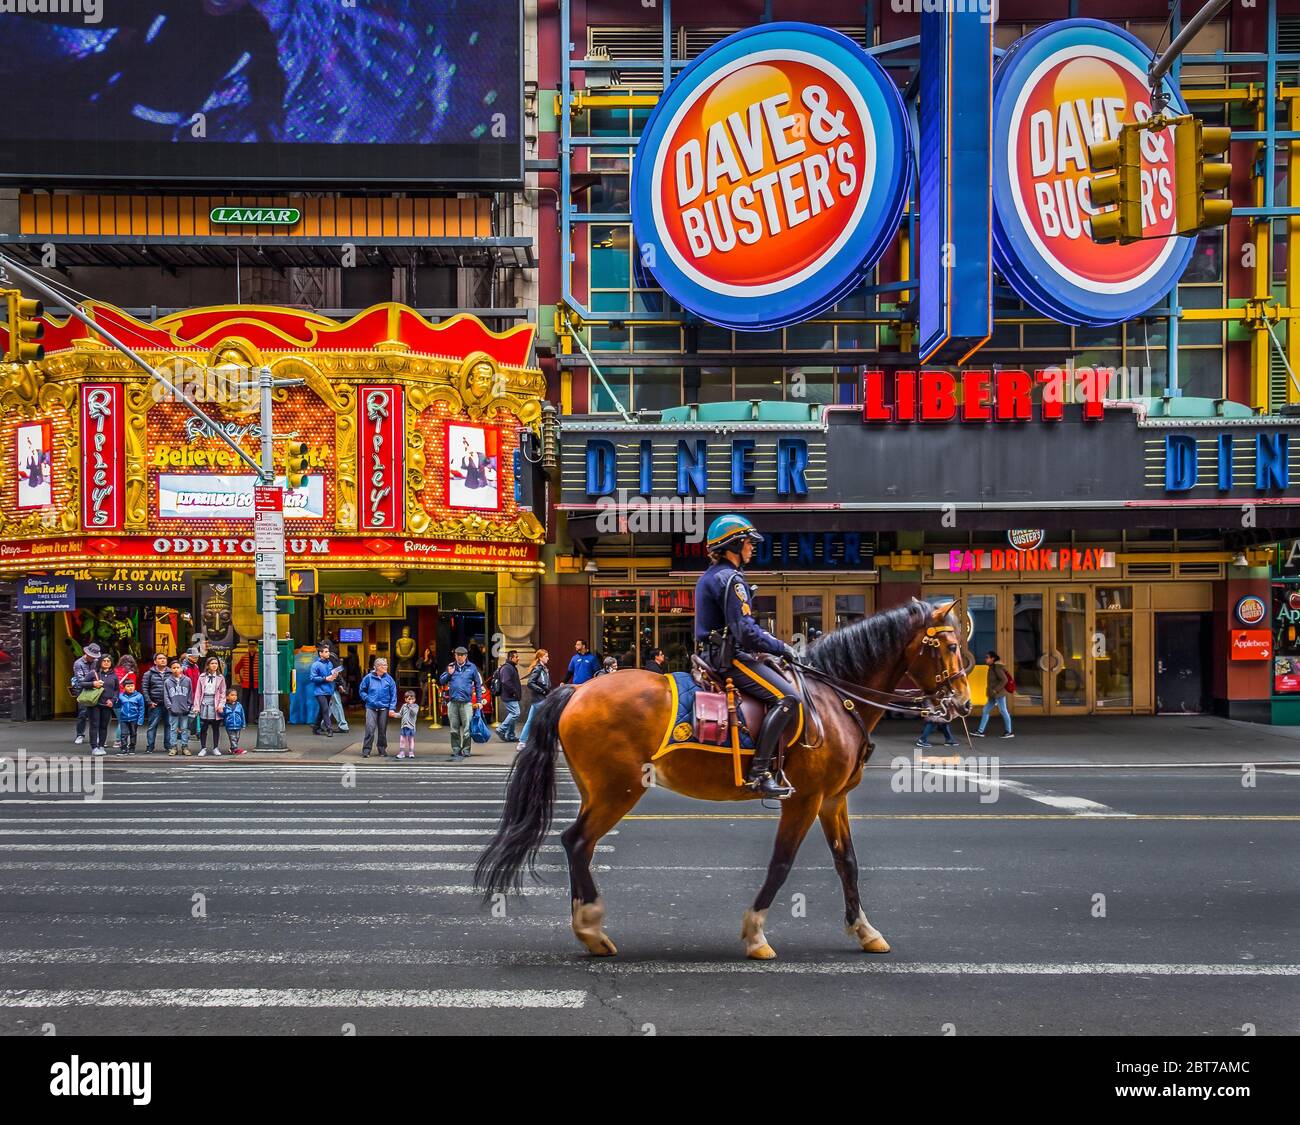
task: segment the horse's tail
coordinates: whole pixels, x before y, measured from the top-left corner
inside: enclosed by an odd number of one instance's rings
[[[555,797],[555,760],[559,749],[558,728],[561,714],[576,689],[573,685],[560,685],[535,706],[525,747],[519,754],[508,777],[505,803],[500,823],[493,838],[479,859],[475,871],[475,887],[486,895],[522,890],[522,868],[534,875],[537,854],[552,822]]]

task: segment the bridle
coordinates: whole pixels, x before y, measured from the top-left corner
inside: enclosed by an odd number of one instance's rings
[[[792,660],[793,666],[831,687],[842,696],[845,708],[850,711],[854,702],[886,711],[897,711],[946,722],[957,716],[956,693],[951,686],[953,681],[969,674],[974,666],[973,660],[957,671],[948,671],[944,666],[941,637],[947,634],[957,637],[955,626],[945,624],[927,627],[920,643],[933,652],[937,665],[933,689],[917,688],[898,688],[888,691],[863,687],[840,679],[814,666]]]

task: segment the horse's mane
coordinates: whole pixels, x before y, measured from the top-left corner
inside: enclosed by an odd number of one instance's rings
[[[806,662],[834,677],[859,683],[865,682],[874,673],[898,658],[917,630],[932,613],[932,606],[925,602],[910,602],[881,612],[822,636],[807,648]]]

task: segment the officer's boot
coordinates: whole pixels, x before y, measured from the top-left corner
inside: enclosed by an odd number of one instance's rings
[[[779,783],[772,774],[771,769],[777,750],[791,720],[795,715],[795,704],[791,700],[783,699],[769,710],[759,733],[756,750],[747,779],[747,785],[765,797],[783,799],[795,793],[793,787]]]

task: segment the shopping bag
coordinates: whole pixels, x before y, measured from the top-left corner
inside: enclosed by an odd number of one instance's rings
[[[473,741],[479,743],[484,743],[490,740],[490,731],[479,709],[474,707],[470,724],[470,734]]]
[[[103,693],[103,688],[86,688],[77,695],[77,702],[82,705],[91,706],[97,705]]]

